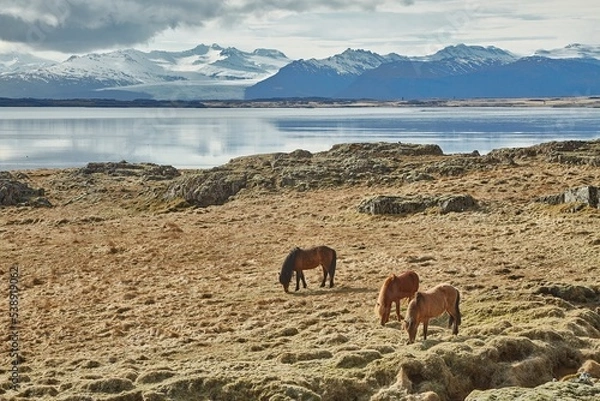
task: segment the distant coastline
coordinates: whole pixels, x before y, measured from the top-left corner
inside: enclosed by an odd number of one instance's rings
[[[496,98],[405,100],[388,101],[315,98],[244,100],[163,100],[144,99],[126,100],[102,99],[68,99],[0,98],[0,107],[79,107],[102,108],[310,108],[365,107],[587,107],[600,108],[600,96],[582,97],[523,98]]]

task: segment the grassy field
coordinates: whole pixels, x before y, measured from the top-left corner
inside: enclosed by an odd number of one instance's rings
[[[181,202],[162,198],[172,180],[146,180],[137,175],[83,174],[77,169],[24,171],[18,176],[32,187],[42,188],[53,207],[10,206],[0,208],[0,246],[7,309],[10,270],[18,265],[19,391],[11,390],[11,362],[8,337],[1,358],[0,397],[9,400],[241,400],[463,400],[472,390],[512,386],[532,387],[575,373],[586,360],[600,361],[600,332],[598,266],[600,210],[584,205],[538,203],[534,199],[584,185],[598,185],[600,169],[591,163],[557,163],[546,154],[519,157],[452,174],[431,173],[432,180],[375,180],[315,188],[246,187],[225,204],[205,207],[183,207]],[[393,319],[383,328],[374,311],[379,288],[388,274],[410,269],[419,273],[422,290],[446,281],[461,290],[462,324],[456,337],[450,333],[445,315],[430,323],[428,340],[409,344],[401,323]],[[468,193],[479,202],[477,210],[444,214],[433,208],[409,216],[371,215],[357,212],[358,203],[372,195],[440,195]],[[308,288],[286,294],[278,281],[281,264],[293,246],[307,247],[324,244],[336,249],[338,257],[335,287],[320,289],[321,269],[306,271]],[[423,169],[456,156],[413,156],[388,161],[409,170]],[[1,327],[10,327],[8,312],[0,316]],[[183,178],[197,172],[182,171]]]

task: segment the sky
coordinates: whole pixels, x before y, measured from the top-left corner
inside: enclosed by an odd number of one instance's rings
[[[190,49],[200,44],[214,44],[249,51],[259,48],[279,49],[292,59],[322,59],[342,52],[348,48],[369,50],[380,54],[423,55],[431,54],[449,45],[464,43],[469,45],[496,46],[520,55],[531,55],[535,50],[561,48],[571,43],[600,45],[600,1],[591,0],[360,0],[171,0],[0,0],[0,53],[12,51],[30,52],[40,56],[60,60],[76,54],[134,48],[144,51],[159,50],[177,51]]]

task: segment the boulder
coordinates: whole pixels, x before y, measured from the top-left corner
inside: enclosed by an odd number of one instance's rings
[[[424,211],[425,210],[433,205],[431,199],[418,197],[410,198],[398,196],[391,196],[379,195],[363,200],[358,206],[358,211],[362,213],[377,215],[392,214],[397,215],[412,214]]]
[[[571,188],[562,193],[546,195],[536,199],[536,202],[554,205],[574,203],[587,205],[593,208],[599,208],[599,191],[597,187],[593,186],[583,186],[581,187]]]
[[[247,178],[245,174],[237,173],[230,173],[226,171],[217,169],[190,176],[186,176],[174,181],[169,187],[165,196],[168,201],[177,198],[182,198],[190,204],[200,207],[206,207],[212,205],[221,205],[225,203],[233,196],[246,186]]]
[[[422,196],[410,197],[378,195],[364,200],[358,205],[358,211],[362,213],[377,215],[389,214],[396,215],[404,215],[418,213],[434,207],[438,208],[440,213],[461,212],[469,210],[473,210],[477,208],[477,203],[475,199],[469,195],[463,194],[457,195],[445,195],[437,197],[420,197]]]
[[[582,186],[584,187],[573,188],[565,191],[564,196],[564,203],[583,203],[588,205],[594,208],[598,208],[598,188],[593,186]]]
[[[10,173],[4,171],[0,178],[0,206],[7,206],[24,205],[38,207],[50,207],[52,206],[48,199],[43,196],[45,191],[41,188],[37,189],[30,186],[25,182],[17,179]]]
[[[475,199],[469,195],[463,195],[452,195],[441,197],[437,202],[439,205],[441,213],[460,212],[475,209],[477,206]]]

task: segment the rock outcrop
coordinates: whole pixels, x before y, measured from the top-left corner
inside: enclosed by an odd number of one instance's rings
[[[592,186],[584,186],[580,187],[572,188],[561,193],[548,195],[536,199],[537,202],[546,203],[551,205],[566,204],[573,204],[586,205],[593,208],[599,208],[599,191],[598,187]]]
[[[167,165],[160,165],[152,163],[129,163],[126,161],[118,162],[90,162],[84,167],[77,170],[77,174],[88,175],[97,173],[101,174],[105,174],[113,176],[137,176],[147,180],[165,180],[172,179],[179,176],[180,172],[174,167]]]
[[[26,182],[27,176],[23,174],[21,174],[17,177],[9,172],[0,172],[0,206],[11,206],[22,205],[38,207],[50,207],[52,206],[48,199],[44,197],[45,190],[41,188],[33,188]]]
[[[461,212],[469,210],[474,210],[478,207],[476,200],[468,194],[461,194],[457,195],[447,195],[436,197],[425,197],[419,196],[413,197],[391,196],[379,195],[363,200],[358,206],[358,211],[362,213],[377,215],[389,214],[398,215],[404,215],[422,212],[431,208],[436,208],[440,213]]]
[[[245,187],[247,182],[247,178],[245,174],[233,174],[216,169],[195,175],[183,177],[172,184],[165,195],[167,199],[182,198],[189,203],[199,207],[204,207],[212,205],[219,205],[223,204]]]
[[[426,180],[436,180],[435,175],[456,175],[472,168],[480,168],[486,163],[477,154],[453,157],[451,162],[438,145],[419,145],[399,143],[355,143],[335,145],[328,151],[313,154],[305,150],[297,150],[290,153],[276,153],[235,158],[223,166],[186,175],[175,179],[166,191],[165,198],[168,202],[178,197],[192,205],[201,207],[223,204],[240,191],[247,188],[271,191],[280,188],[288,188],[302,191],[312,189],[333,187],[343,185],[363,185],[388,184]],[[418,158],[419,162],[414,165],[408,162],[412,158]],[[434,162],[432,166],[423,164],[423,160]]]
[[[445,155],[439,146],[398,143],[355,143],[334,145],[329,151],[314,153],[304,150],[297,150],[290,153],[279,153],[248,156],[233,159],[225,165],[176,178],[163,197],[168,201],[181,197],[189,204],[202,207],[223,204],[240,191],[247,188],[271,191],[280,188],[288,188],[300,191],[344,185],[391,185],[421,181],[432,181],[442,177],[458,177],[474,171],[485,171],[500,165],[515,166],[517,161],[536,159],[557,163],[600,165],[600,157],[594,155],[600,153],[600,141],[568,141],[564,142],[552,142],[525,148],[503,149],[494,150],[483,156],[476,152],[468,154]],[[542,201],[560,203],[581,199],[597,208],[598,198],[596,187],[587,188],[561,195],[551,195]],[[467,210],[474,207],[467,198],[452,198],[446,206],[441,206],[442,212]],[[397,213],[410,213],[413,208],[420,210],[429,207],[426,200],[416,200],[416,204],[397,206]]]

